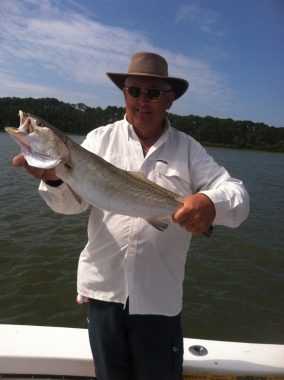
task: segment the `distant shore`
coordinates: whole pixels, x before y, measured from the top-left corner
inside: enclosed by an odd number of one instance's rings
[[[269,126],[263,123],[257,123],[250,121],[242,121],[230,119],[224,119],[208,116],[202,117],[194,115],[183,116],[167,113],[172,126],[198,140],[202,145],[235,149],[239,149],[274,152],[284,153],[284,127],[277,127]],[[0,99],[0,132],[6,126],[17,126],[19,122],[18,117],[18,111],[21,109],[39,116],[51,123],[64,132],[71,134],[85,135],[90,131],[100,126],[111,123],[124,117],[125,111],[124,107],[109,106],[104,109],[97,107],[89,107],[82,103],[74,104],[65,103],[54,98],[26,98],[6,97]]]

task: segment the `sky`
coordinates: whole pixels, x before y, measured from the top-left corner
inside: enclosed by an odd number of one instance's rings
[[[0,0],[0,97],[32,97],[36,98],[53,97],[72,104],[83,103],[91,107],[124,106],[123,94],[106,76],[105,72],[127,72],[131,55],[139,50],[155,52],[165,57],[169,66],[169,75],[183,78],[189,81],[189,91],[172,105],[171,112],[180,115],[209,116],[261,122],[275,127],[284,126],[284,0],[120,0]]]

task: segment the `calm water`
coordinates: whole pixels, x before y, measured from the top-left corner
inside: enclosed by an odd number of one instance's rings
[[[232,175],[243,179],[251,197],[251,213],[249,218],[237,231],[222,227],[216,227],[213,235],[210,239],[203,237],[194,237],[187,263],[184,290],[184,307],[183,320],[185,336],[207,339],[278,343],[284,344],[284,201],[284,155],[280,154],[240,151],[224,149],[210,148],[209,153],[230,171]],[[77,263],[79,254],[86,242],[86,226],[88,215],[65,216],[54,214],[37,194],[37,180],[29,177],[20,169],[13,168],[9,162],[18,151],[17,145],[3,132],[0,136],[0,269],[0,323],[80,327],[86,327],[86,305],[75,305]]]

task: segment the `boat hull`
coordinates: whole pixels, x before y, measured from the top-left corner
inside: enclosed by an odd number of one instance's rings
[[[95,372],[86,329],[15,325],[0,325],[0,378],[13,378],[28,377],[47,378],[51,376],[60,378],[77,377],[95,378]],[[215,341],[184,338],[184,379],[199,380],[234,380],[253,379],[270,380],[284,380],[284,345],[262,344]]]

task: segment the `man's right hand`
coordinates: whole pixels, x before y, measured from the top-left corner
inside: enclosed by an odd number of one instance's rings
[[[55,175],[55,168],[49,169],[45,169],[33,167],[29,165],[28,164],[24,157],[23,153],[21,153],[19,154],[13,158],[12,163],[14,167],[23,168],[25,168],[29,174],[30,174],[36,178],[45,181],[55,181],[61,179]]]

